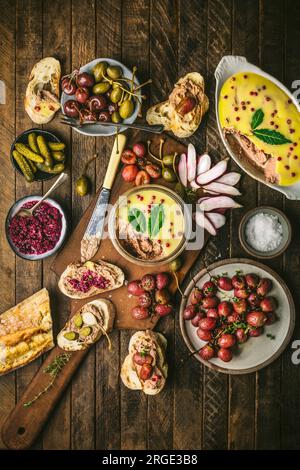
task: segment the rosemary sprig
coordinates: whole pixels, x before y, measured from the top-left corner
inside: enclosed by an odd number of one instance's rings
[[[23,404],[24,407],[29,407],[42,396],[49,391],[49,390],[53,385],[57,377],[64,367],[69,361],[71,357],[71,353],[62,353],[55,357],[53,361],[43,370],[43,372],[48,374],[52,377],[48,385],[43,389],[35,396],[34,395],[33,399]]]

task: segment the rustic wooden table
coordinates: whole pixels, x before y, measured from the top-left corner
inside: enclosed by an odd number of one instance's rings
[[[63,71],[67,72],[97,57],[113,57],[131,66],[137,64],[139,77],[146,80],[150,75],[154,81],[148,93],[151,102],[157,102],[167,95],[177,78],[189,71],[198,70],[205,76],[210,103],[208,116],[192,140],[200,151],[207,150],[217,159],[226,154],[217,130],[214,107],[214,70],[223,54],[242,54],[281,80],[290,88],[293,81],[300,78],[299,44],[300,40],[300,2],[291,0],[112,0],[0,0],[0,79],[6,81],[6,105],[0,105],[1,119],[0,133],[1,151],[0,184],[2,195],[0,202],[1,233],[0,242],[0,276],[1,312],[46,285],[52,291],[55,332],[63,325],[68,312],[68,302],[57,294],[55,277],[49,268],[51,261],[27,262],[15,257],[5,241],[4,223],[7,212],[15,199],[28,194],[41,194],[49,185],[36,183],[29,185],[13,170],[9,158],[10,146],[15,136],[33,125],[24,110],[24,93],[31,68],[41,57],[56,56],[61,62]],[[178,363],[188,353],[179,331],[178,318],[168,317],[158,327],[169,339],[170,376],[167,387],[159,396],[150,398],[127,390],[120,384],[119,375],[120,364],[125,355],[131,331],[113,332],[112,337],[114,347],[112,354],[107,354],[106,342],[102,341],[91,351],[37,442],[34,448],[55,449],[209,449],[298,448],[300,443],[300,402],[298,398],[300,385],[300,368],[291,363],[291,345],[275,363],[255,374],[229,377],[205,368],[192,359],[178,370]],[[293,292],[296,304],[300,305],[300,240],[299,227],[300,203],[289,201],[244,175],[242,183],[244,211],[235,211],[226,225],[199,258],[198,267],[219,257],[246,256],[238,242],[237,227],[243,212],[258,205],[268,204],[283,208],[293,222],[294,234],[293,242],[285,256],[267,263],[284,276]],[[88,138],[60,127],[57,119],[45,127],[58,133],[68,143],[72,160],[72,183],[61,188],[56,195],[72,214],[72,222],[74,227],[91,200],[87,197],[82,199],[75,194],[74,183],[88,158],[97,150],[101,155],[101,161],[89,169],[95,188],[101,185],[112,144],[112,138]],[[0,425],[40,365],[41,359],[0,379]],[[297,322],[294,339],[300,336],[300,326]]]

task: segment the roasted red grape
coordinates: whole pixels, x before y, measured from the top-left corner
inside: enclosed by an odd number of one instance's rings
[[[246,285],[246,281],[244,276],[238,275],[236,275],[232,277],[232,284],[235,289],[241,289],[245,287]]]
[[[272,297],[265,297],[260,303],[260,307],[263,312],[271,312],[275,310],[277,306],[276,300]]]
[[[186,307],[183,312],[183,318],[186,320],[190,320],[194,318],[199,311],[199,308],[195,305],[190,305]]]
[[[149,317],[149,312],[148,308],[144,307],[137,306],[132,309],[131,314],[134,319],[141,320],[145,319]]]
[[[208,297],[214,297],[217,292],[217,287],[214,282],[210,281],[206,281],[208,282],[205,282],[202,289],[205,296]]]
[[[219,276],[217,283],[218,283],[218,287],[223,290],[227,291],[231,291],[233,288],[233,286],[230,278],[226,276],[221,276],[220,278]]]
[[[145,291],[142,287],[139,280],[133,280],[128,283],[127,289],[128,293],[135,296],[139,296],[145,293]]]
[[[210,318],[208,317],[201,319],[199,322],[199,327],[204,330],[211,330],[215,328],[216,324],[216,319],[214,318]]]
[[[218,345],[222,348],[230,348],[234,345],[236,341],[236,337],[234,335],[225,333],[226,334],[221,335],[218,340]]]
[[[266,295],[272,288],[272,283],[270,279],[266,278],[262,278],[259,283],[258,287],[257,288],[257,294],[262,297],[266,296]]]
[[[214,296],[215,297],[204,297],[202,301],[202,307],[205,309],[214,308],[218,305],[220,301],[218,297]]]
[[[224,362],[228,362],[232,360],[232,353],[230,349],[224,348],[220,348],[218,352],[218,358],[220,359]]]
[[[218,312],[219,316],[227,317],[227,316],[231,314],[233,308],[231,303],[227,301],[222,301],[218,306]]]
[[[259,278],[256,274],[250,273],[248,274],[246,274],[245,278],[247,286],[248,287],[251,289],[255,289],[258,286],[259,282]]]
[[[260,327],[264,325],[267,319],[266,315],[263,312],[259,311],[255,311],[248,313],[246,317],[246,320],[249,325],[255,327]]]
[[[201,302],[204,296],[203,293],[203,291],[197,287],[195,287],[192,292],[190,301],[191,301],[192,304],[197,304]]]
[[[204,347],[200,349],[199,354],[203,360],[209,360],[213,358],[215,354],[214,349],[209,345],[205,345]]]
[[[212,332],[207,330],[204,330],[200,328],[197,329],[197,334],[200,339],[207,342],[211,341],[212,337]]]

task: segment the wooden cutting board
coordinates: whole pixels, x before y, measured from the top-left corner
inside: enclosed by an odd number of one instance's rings
[[[100,297],[109,299],[115,304],[116,310],[115,328],[122,329],[152,329],[158,321],[158,317],[154,317],[146,320],[137,320],[133,319],[130,313],[131,309],[137,304],[136,298],[128,296],[126,285],[114,291],[108,292],[88,299],[89,300]],[[66,244],[57,256],[52,264],[52,268],[59,277],[70,262],[80,260],[80,249],[81,241],[93,211],[99,192],[94,199],[84,214],[79,223],[69,238]],[[125,276],[128,281],[141,278],[144,274],[149,273],[168,270],[168,266],[152,267],[143,267],[129,262],[121,256],[115,249],[108,236],[102,241],[98,251],[93,260],[99,259],[113,263],[117,265],[125,272]],[[126,147],[132,147],[133,143],[140,141],[146,142],[150,138],[152,143],[151,149],[155,156],[159,154],[159,145],[161,137],[165,140],[164,149],[164,154],[171,154],[175,152],[179,154],[186,151],[186,147],[180,143],[166,135],[152,135],[148,133],[139,132],[129,135]],[[124,182],[119,172],[113,187],[110,203],[115,203],[119,196],[132,187],[134,183],[128,183]],[[185,251],[183,255],[184,263],[179,275],[181,281],[193,264],[199,253],[198,250]],[[71,312],[73,313],[86,303],[87,299],[84,300],[71,300]],[[161,178],[157,183],[172,188],[173,184],[168,184]],[[172,286],[174,291],[177,289],[174,282]]]
[[[39,434],[64,390],[67,386],[76,370],[89,350],[73,352],[69,361],[58,376],[53,386],[30,407],[24,407],[24,404],[40,393],[41,390],[49,384],[50,376],[43,371],[62,350],[57,345],[49,354],[41,367],[8,417],[2,428],[2,439],[7,447],[13,449],[21,449],[30,447]],[[115,328],[124,329],[152,329],[158,321],[157,317],[145,320],[136,320],[131,317],[130,310],[136,303],[136,299],[128,296],[126,285],[121,288],[95,297],[96,298],[103,297],[113,301],[116,308]],[[97,198],[97,194],[63,248],[53,262],[52,268],[59,277],[69,263],[80,259],[80,248],[81,240],[91,216]],[[138,266],[123,259],[114,248],[109,238],[103,240],[94,259],[102,259],[114,263],[123,269],[128,280],[139,279],[146,273],[167,270],[167,265],[159,268]],[[185,146],[165,135],[152,137],[152,144],[153,153],[158,155],[160,137],[165,139],[164,154],[169,154],[174,152],[181,153],[186,150]],[[190,269],[199,254],[199,250],[185,251],[183,256],[184,262],[179,277],[181,281]],[[130,188],[132,184],[125,183],[119,175],[115,181],[111,197],[111,203],[115,202],[119,196]],[[150,134],[142,133],[135,133],[128,139],[127,146],[131,146],[134,142],[141,141],[146,142]],[[82,301],[71,301],[71,316],[84,304],[93,299],[89,298]],[[175,282],[172,288],[175,293],[176,287]],[[162,179],[161,183],[165,184]]]

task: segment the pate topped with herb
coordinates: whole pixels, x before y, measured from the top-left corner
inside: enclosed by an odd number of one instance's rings
[[[158,260],[169,257],[179,248],[184,238],[184,228],[185,228],[183,211],[179,203],[165,191],[154,188],[149,187],[145,188],[138,188],[129,195],[121,198],[116,216],[118,238],[123,247],[132,255],[140,259],[147,260]]]
[[[295,105],[285,92],[273,82],[265,77],[251,72],[240,72],[228,78],[222,88],[219,100],[219,112],[220,122],[227,139],[232,144],[232,137],[252,162],[264,172],[266,180],[284,186],[290,185],[300,180],[300,118],[299,113]]]

